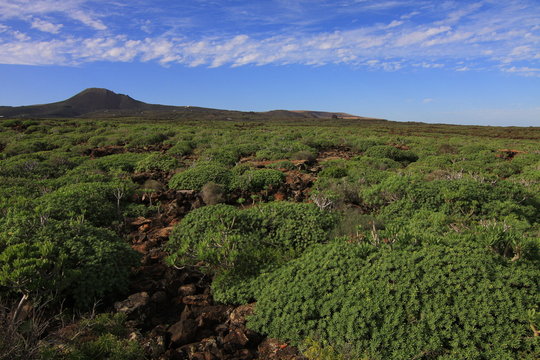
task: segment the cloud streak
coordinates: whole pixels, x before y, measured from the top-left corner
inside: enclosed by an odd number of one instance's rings
[[[155,62],[165,65],[177,64],[213,67],[228,66],[301,64],[306,65],[346,64],[351,66],[390,71],[406,68],[446,68],[458,71],[471,71],[479,67],[528,76],[539,76],[540,60],[540,5],[525,0],[509,5],[495,3],[488,0],[480,1],[468,6],[461,6],[456,2],[446,2],[448,15],[427,21],[414,20],[423,15],[410,11],[410,5],[429,7],[430,1],[397,2],[393,1],[376,2],[371,0],[356,2],[340,2],[340,11],[358,11],[359,6],[365,11],[382,11],[392,8],[403,8],[403,12],[394,12],[383,22],[358,25],[332,31],[314,31],[300,26],[291,32],[289,27],[258,33],[242,32],[218,36],[202,34],[196,37],[170,31],[151,37],[146,32],[142,37],[130,33],[112,32],[105,15],[96,15],[96,10],[84,11],[87,1],[69,0],[62,2],[43,0],[30,2],[21,0],[13,1],[0,0],[0,20],[18,18],[29,22],[31,28],[50,35],[52,38],[34,38],[0,23],[0,63],[39,65],[47,64],[74,65],[97,61],[126,62],[130,61]],[[49,17],[58,13],[95,31],[78,37],[66,31],[67,26]],[[297,16],[303,16],[304,2],[298,2],[291,8]],[[320,6],[329,4],[321,0]]]

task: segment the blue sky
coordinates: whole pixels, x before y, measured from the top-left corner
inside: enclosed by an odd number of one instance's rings
[[[540,126],[540,2],[536,0],[489,0],[467,1],[423,0],[221,0],[106,0],[0,0],[0,104],[13,106],[62,100],[87,87],[105,87],[146,102],[243,110],[300,109],[339,111],[394,120],[492,125]]]

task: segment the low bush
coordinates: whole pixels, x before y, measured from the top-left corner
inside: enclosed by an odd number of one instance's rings
[[[148,134],[138,134],[131,137],[128,142],[127,146],[131,148],[136,147],[142,147],[150,145],[153,145],[161,143],[169,137],[163,133],[150,133]]]
[[[238,189],[242,191],[258,191],[272,187],[277,187],[283,183],[285,176],[281,171],[270,169],[257,169],[255,170],[250,170],[246,171],[240,175],[235,177],[231,180],[230,187],[232,189]]]
[[[249,253],[257,242],[256,237],[259,235],[253,235],[255,226],[254,219],[249,212],[240,210],[230,205],[217,204],[219,205],[207,206],[192,211],[174,228],[167,246],[170,252],[168,261],[175,264],[196,263],[202,260],[214,269],[234,267],[240,261],[245,261],[241,253]]]
[[[174,156],[185,156],[190,154],[193,152],[193,148],[191,143],[187,141],[179,141],[174,144],[170,149],[168,149],[167,153]]]
[[[198,164],[193,167],[174,175],[169,182],[169,187],[178,190],[201,190],[204,185],[210,182],[227,186],[230,181],[231,174],[229,169],[222,165],[213,163],[205,163],[201,164]]]
[[[170,171],[175,169],[180,166],[180,162],[175,158],[169,155],[160,153],[153,153],[138,162],[135,167],[135,170],[139,172],[148,171]]]
[[[320,172],[318,173],[319,177],[327,177],[337,179],[345,177],[349,174],[346,168],[337,166],[330,166],[325,168]]]
[[[206,206],[192,211],[174,228],[167,246],[169,253],[168,262],[177,265],[194,264],[204,262],[209,272],[217,275],[217,282],[213,283],[214,297],[217,301],[238,303],[252,299],[256,290],[251,284],[261,271],[268,266],[276,266],[296,257],[311,245],[327,241],[335,220],[335,215],[320,210],[312,204],[301,204],[281,202],[263,204],[246,210],[241,210],[229,205]]]
[[[363,153],[367,156],[378,158],[386,158],[405,163],[410,163],[418,160],[418,156],[412,152],[408,150],[401,150],[396,148],[392,146],[384,145],[379,145],[370,147]]]
[[[352,347],[358,357],[373,359],[411,359],[415,358],[436,359],[537,359],[540,355],[540,344],[529,326],[528,311],[538,306],[540,290],[540,270],[537,263],[525,261],[510,262],[480,247],[465,244],[437,245],[388,249],[356,244],[337,243],[313,247],[298,258],[262,278],[255,314],[248,322],[249,327],[264,334],[297,344],[307,337],[317,337],[334,345]]]
[[[231,174],[233,177],[237,177],[240,176],[247,171],[256,169],[252,164],[248,163],[241,163],[231,168]]]
[[[292,158],[294,154],[297,154],[297,157],[307,161],[307,156],[313,156],[317,153],[316,150],[302,143],[294,141],[285,141],[283,142],[277,143],[269,146],[265,148],[261,149],[256,152],[256,158],[259,160],[273,160],[288,159]]]
[[[3,151],[6,154],[10,156],[21,154],[35,153],[36,152],[51,150],[57,147],[53,143],[35,139],[25,139],[16,142],[12,142],[7,145]]]
[[[90,222],[99,226],[108,225],[116,218],[118,210],[114,203],[113,186],[108,183],[82,183],[80,184],[73,184],[64,186],[50,193],[44,195],[36,201],[37,206],[36,209],[37,213],[44,218],[51,218],[61,220],[82,216]]]
[[[352,149],[357,151],[364,152],[368,150],[369,148],[377,146],[383,145],[381,141],[380,140],[368,139],[355,139],[349,142]]]
[[[114,296],[127,290],[130,269],[138,263],[138,256],[129,246],[112,231],[95,227],[85,222],[49,220],[45,222],[41,219],[22,214],[10,214],[1,224],[4,230],[0,235],[0,285],[10,289],[14,293],[24,293],[42,297],[54,296],[56,302],[65,299],[81,308],[86,308],[104,296]]]
[[[212,148],[206,150],[200,155],[200,159],[204,161],[210,161],[228,166],[233,166],[239,161],[240,157],[240,153],[238,149],[234,146],[230,146],[226,147]]]

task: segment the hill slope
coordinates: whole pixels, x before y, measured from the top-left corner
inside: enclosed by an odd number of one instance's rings
[[[277,110],[265,112],[247,112],[224,110],[187,106],[173,106],[150,104],[136,100],[127,95],[121,94],[102,88],[89,88],[66,100],[53,103],[15,107],[5,106],[0,106],[0,117],[20,117],[24,118],[59,117],[85,117],[90,118],[113,117],[125,117],[142,116],[150,118],[165,118],[169,119],[180,118],[196,118],[202,116],[208,119],[254,119],[261,120],[265,118],[295,118],[300,119],[313,118],[317,119],[324,118],[369,119],[339,112],[334,113],[315,111],[299,111]]]

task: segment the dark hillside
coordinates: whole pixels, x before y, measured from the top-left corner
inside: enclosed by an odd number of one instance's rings
[[[247,112],[215,109],[190,106],[174,106],[151,104],[136,100],[127,95],[119,94],[104,88],[89,88],[66,100],[53,103],[14,107],[6,106],[0,106],[0,117],[9,118],[9,117],[26,118],[82,117],[91,118],[131,117],[142,116],[149,119],[159,119],[178,120],[182,119],[199,120],[255,120],[278,119],[315,119],[330,118],[357,119],[369,119],[348,114],[336,112],[336,113],[313,111],[299,111],[277,110],[265,112]]]

